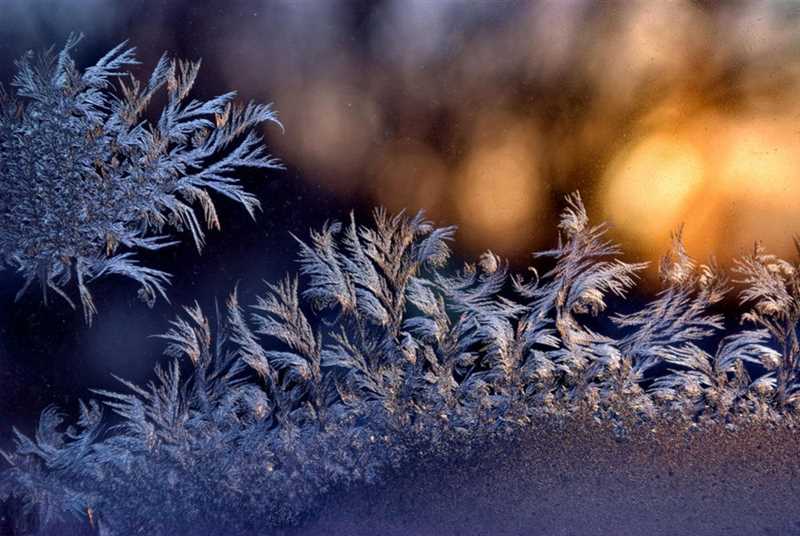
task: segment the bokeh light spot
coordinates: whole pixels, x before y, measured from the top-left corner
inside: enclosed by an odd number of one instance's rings
[[[607,178],[604,207],[610,221],[626,235],[636,241],[639,247],[645,247],[653,242],[663,242],[673,228],[678,226],[685,217],[688,204],[692,196],[702,186],[704,175],[704,165],[702,155],[692,144],[668,135],[657,134],[646,138],[627,151],[623,152],[611,166]]]

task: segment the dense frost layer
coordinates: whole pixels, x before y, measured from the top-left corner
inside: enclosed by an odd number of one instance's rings
[[[579,195],[568,196],[557,248],[533,255],[550,259],[550,269],[529,279],[508,275],[507,262],[489,252],[456,273],[446,267],[453,228],[436,228],[422,216],[391,215],[378,210],[372,227],[359,227],[354,220],[329,224],[300,244],[300,273],[306,284],[291,276],[271,285],[252,307],[243,310],[235,293],[211,323],[198,306],[189,307],[166,334],[168,362],[156,370],[156,380],[144,387],[123,381],[126,392],[96,391],[105,402],[82,404],[79,422],[63,431],[60,411],[45,409],[33,439],[17,432],[17,452],[5,455],[11,467],[3,476],[4,493],[23,494],[45,523],[69,512],[111,534],[179,532],[197,526],[217,526],[233,532],[300,523],[330,491],[382,480],[389,469],[397,473],[412,459],[467,457],[489,442],[530,432],[543,423],[587,419],[601,424],[612,441],[628,441],[635,430],[670,430],[678,441],[682,431],[707,428],[735,430],[743,426],[793,428],[798,400],[796,325],[800,308],[800,279],[796,266],[757,249],[738,263],[735,273],[747,328],[721,338],[715,351],[705,351],[720,333],[724,320],[712,311],[729,287],[721,272],[690,260],[676,234],[672,249],[660,263],[663,290],[639,311],[621,315],[607,312],[607,295],[625,296],[643,265],[619,261],[620,249],[605,238],[605,226],[591,226]],[[613,336],[588,328],[591,316],[608,315],[618,328]],[[118,426],[104,430],[102,405],[117,413]]]

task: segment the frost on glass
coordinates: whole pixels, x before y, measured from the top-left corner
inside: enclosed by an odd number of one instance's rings
[[[222,195],[243,206],[252,217],[260,202],[245,190],[235,174],[240,168],[277,168],[280,164],[267,154],[255,127],[264,122],[278,122],[270,105],[236,103],[234,91],[205,101],[188,98],[201,64],[161,57],[146,83],[135,79],[125,68],[137,64],[133,49],[123,42],[85,70],[78,69],[70,54],[81,38],[73,35],[60,53],[27,54],[18,61],[10,92],[0,87],[0,263],[19,272],[25,280],[20,295],[34,282],[38,282],[45,298],[50,290],[72,304],[76,301],[68,287],[73,283],[88,322],[96,312],[88,283],[104,275],[117,274],[140,283],[140,296],[151,305],[158,295],[164,296],[169,274],[141,264],[135,257],[136,250],[157,250],[175,243],[168,230],[189,230],[199,252],[204,243],[204,226],[215,230],[220,224],[212,197]],[[160,111],[148,109],[149,102],[161,91],[166,103]]]
[[[664,289],[637,311],[609,312],[609,295],[625,298],[645,264],[622,262],[620,247],[607,239],[605,225],[591,226],[579,195],[569,196],[560,221],[558,247],[533,256],[550,260],[545,274],[532,269],[529,277],[510,275],[507,262],[490,251],[456,271],[446,267],[454,228],[437,228],[422,216],[376,212],[372,226],[360,226],[353,220],[330,223],[299,242],[299,273],[270,284],[251,307],[242,306],[235,292],[209,317],[196,304],[186,308],[164,335],[167,359],[147,386],[121,380],[122,391],[96,391],[102,402],[80,403],[78,423],[64,428],[60,411],[47,407],[32,438],[16,430],[17,451],[3,454],[9,465],[2,478],[3,494],[22,495],[44,524],[70,514],[111,534],[160,533],[179,527],[223,527],[229,532],[300,523],[327,493],[360,483],[380,481],[386,471],[425,455],[458,456],[492,438],[505,437],[544,419],[568,419],[579,414],[607,424],[621,440],[632,428],[722,426],[734,431],[744,423],[792,424],[796,419],[798,397],[796,328],[800,305],[797,266],[756,248],[753,255],[738,261],[732,282],[714,265],[699,265],[688,256],[677,233],[659,268]],[[745,327],[720,339],[724,321],[713,308],[732,287],[737,289],[743,306]],[[595,318],[605,315],[619,328],[600,333]],[[114,426],[104,425],[103,410],[116,414]]]

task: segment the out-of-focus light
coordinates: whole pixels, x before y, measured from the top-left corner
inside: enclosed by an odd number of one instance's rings
[[[689,0],[598,4],[587,0],[517,3],[502,10],[451,0],[394,0],[380,4],[363,20],[328,2],[270,2],[270,16],[247,20],[223,13],[208,34],[220,37],[202,53],[228,78],[223,87],[237,87],[248,97],[275,102],[287,133],[265,132],[269,147],[307,180],[323,185],[346,202],[366,199],[394,210],[425,208],[434,220],[461,225],[457,247],[468,256],[489,248],[513,257],[549,245],[553,240],[551,194],[579,190],[590,203],[592,221],[611,219],[613,238],[635,257],[657,259],[669,245],[669,233],[684,222],[684,239],[691,254],[702,260],[714,253],[725,266],[759,239],[777,253],[791,257],[791,234],[800,230],[800,181],[792,170],[800,169],[796,96],[800,81],[800,33],[787,3],[715,3],[703,6]]]
[[[629,150],[623,152],[611,166],[605,181],[606,187],[603,205],[609,220],[640,247],[647,249],[654,243],[664,243],[671,230],[677,227],[686,217],[686,209],[691,198],[703,184],[704,164],[702,155],[691,143],[666,134],[656,134],[641,141]]]
[[[430,217],[437,219],[441,216],[441,205],[448,178],[448,173],[440,157],[425,144],[410,142],[399,142],[393,144],[377,155],[371,184],[374,197],[383,205],[393,211],[406,210],[416,211],[424,208]]]
[[[725,116],[707,114],[674,128],[674,132],[649,135],[621,152],[612,164],[602,183],[601,207],[614,226],[620,240],[646,257],[655,258],[667,245],[670,231],[685,223],[684,239],[690,254],[704,261],[713,254],[722,265],[729,266],[735,258],[750,250],[754,241],[759,240],[777,255],[794,256],[791,234],[800,231],[800,180],[796,177],[800,164],[800,136],[793,121],[769,115]]]
[[[778,196],[785,196],[796,193],[800,184],[795,176],[800,168],[797,154],[788,144],[794,136],[792,130],[781,132],[782,129],[752,123],[733,128],[729,133],[729,142],[723,166],[720,172],[721,184],[726,190],[758,197],[765,201]],[[785,197],[780,201],[785,202],[790,201]]]
[[[347,70],[343,68],[342,79],[325,82],[321,81],[304,87],[290,86],[284,87],[275,100],[281,104],[280,116],[283,122],[292,127],[287,129],[285,135],[270,137],[271,141],[277,146],[276,152],[299,161],[304,169],[333,190],[346,194],[360,185],[370,154],[375,150],[382,124],[382,116],[380,110],[366,93],[346,83]]]
[[[530,243],[533,233],[533,221],[542,204],[542,193],[534,142],[536,136],[532,130],[521,125],[509,125],[511,118],[491,122],[495,130],[485,130],[482,126],[479,131],[498,133],[488,138],[480,134],[475,137],[472,150],[465,162],[457,179],[457,208],[461,230],[460,236],[470,248],[485,249],[489,243],[492,249],[502,254],[517,254]]]
[[[791,236],[800,232],[800,147],[800,138],[795,121],[764,118],[740,121],[729,130],[718,181],[715,185],[718,199],[728,201],[727,207],[720,207],[720,219],[727,221],[728,238],[724,246],[724,255],[728,257],[739,254],[750,247],[755,240],[760,240],[771,250],[787,256],[794,256]]]
[[[680,0],[671,2],[630,2],[613,17],[608,18],[606,27],[598,26],[593,28],[598,46],[586,49],[586,64],[605,106],[626,108],[632,104],[642,86],[656,83],[672,86],[693,75],[687,68],[695,54],[699,53],[712,35],[702,10],[689,1]]]

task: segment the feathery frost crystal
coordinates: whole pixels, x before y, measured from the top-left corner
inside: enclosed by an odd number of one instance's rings
[[[579,195],[568,196],[557,248],[533,255],[553,259],[550,270],[529,280],[508,274],[507,262],[490,252],[456,272],[446,268],[454,228],[436,228],[420,214],[414,217],[377,211],[373,228],[331,222],[300,244],[300,275],[270,284],[252,308],[242,308],[234,292],[213,325],[197,305],[189,307],[166,334],[168,363],[157,368],[154,382],[142,387],[122,380],[125,392],[96,391],[105,402],[81,403],[78,423],[63,430],[59,410],[46,408],[33,439],[16,430],[17,452],[3,454],[10,465],[2,477],[3,493],[23,495],[45,523],[69,512],[111,534],[152,533],[214,527],[236,532],[297,523],[331,490],[379,479],[383,471],[416,457],[480,448],[483,441],[520,430],[539,419],[586,415],[611,425],[621,441],[632,426],[668,423],[689,428],[711,423],[734,428],[743,422],[794,423],[797,417],[797,323],[800,300],[797,266],[767,254],[759,247],[736,267],[742,303],[750,308],[742,319],[751,326],[722,338],[713,352],[705,350],[723,328],[723,318],[712,311],[730,285],[714,265],[697,265],[686,253],[678,232],[660,266],[663,290],[639,310],[625,314],[607,313],[609,294],[624,297],[645,265],[621,262],[619,247],[605,238],[606,226],[591,226]],[[586,319],[606,313],[619,328],[612,334],[597,333]],[[104,430],[102,406],[116,413],[122,424]]]
[[[232,91],[208,101],[187,100],[201,64],[172,60],[163,55],[144,85],[123,69],[137,63],[133,49],[122,43],[85,70],[80,71],[69,54],[81,38],[73,35],[59,54],[48,51],[37,57],[30,52],[18,61],[10,95],[0,86],[0,241],[0,264],[14,268],[26,279],[20,295],[37,279],[46,297],[48,289],[74,304],[65,287],[74,279],[86,319],[90,321],[95,309],[87,283],[106,274],[119,274],[141,284],[140,296],[150,304],[159,295],[164,296],[169,274],[139,264],[133,255],[136,249],[156,250],[172,244],[164,228],[188,229],[199,251],[203,245],[205,233],[194,205],[199,204],[208,228],[220,228],[211,194],[221,194],[241,204],[252,216],[259,207],[258,200],[242,188],[234,173],[241,168],[276,168],[281,166],[265,152],[260,136],[252,129],[263,122],[278,122],[271,106],[258,104],[236,105]],[[167,102],[154,122],[145,118],[150,100],[163,88]]]

